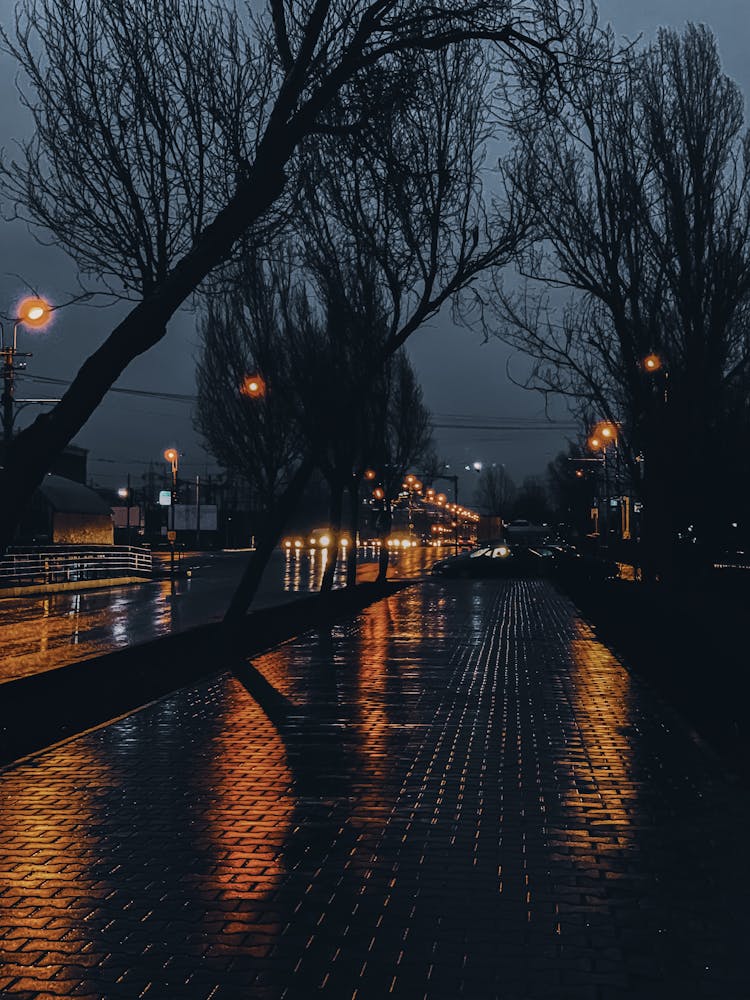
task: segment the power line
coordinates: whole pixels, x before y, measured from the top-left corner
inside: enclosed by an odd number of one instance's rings
[[[563,430],[577,430],[579,425],[572,421],[557,421],[528,417],[504,418],[502,422],[479,423],[465,421],[482,420],[481,416],[472,415],[446,414],[431,425],[437,430],[472,430],[505,432],[510,431],[525,431],[548,432]],[[197,396],[188,394],[162,392],[122,387],[111,387],[110,392],[138,397],[193,404],[197,403]],[[69,386],[71,381],[26,373],[23,377],[27,379],[45,384]]]
[[[516,431],[546,432],[577,429],[578,425],[571,422],[567,423],[562,422],[554,423],[547,422],[534,425],[498,424],[468,424],[446,423],[433,423],[432,428],[446,430],[466,430],[497,431],[501,432]]]
[[[111,387],[108,392],[123,394],[147,398],[153,398],[176,402],[182,402],[193,403],[197,402],[197,397],[193,395],[176,393],[172,393],[135,389],[127,387]],[[59,379],[26,373],[23,377],[32,381],[48,384],[70,386],[71,382],[68,380]]]

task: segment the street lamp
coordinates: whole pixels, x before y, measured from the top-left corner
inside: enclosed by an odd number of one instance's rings
[[[164,459],[170,464],[171,470],[171,527],[168,533],[168,538],[171,550],[170,557],[170,573],[174,577],[174,561],[176,536],[175,523],[175,507],[177,495],[178,483],[179,454],[177,450],[173,448],[169,448],[164,451]]]
[[[17,332],[20,324],[33,329],[40,329],[48,323],[51,316],[52,308],[45,300],[37,297],[29,297],[22,300],[17,307],[11,343],[6,343],[4,327],[0,323],[0,353],[3,363],[3,392],[2,399],[3,421],[3,435],[6,447],[10,444],[13,434],[14,412],[14,391],[15,361],[16,357],[32,357],[31,353],[17,351]],[[57,402],[57,400],[29,400],[28,402]]]
[[[609,480],[607,462],[607,450],[610,445],[617,444],[618,433],[616,425],[609,421],[600,421],[594,428],[592,435],[588,439],[589,448],[594,451],[602,451],[602,465],[604,476],[604,510],[603,525],[604,543],[603,548],[607,549],[609,538]]]
[[[131,510],[133,494],[131,487],[131,477],[129,472],[127,475],[127,485],[123,487],[118,488],[117,494],[120,499],[126,501],[126,531],[127,545],[131,546]],[[140,523],[140,507],[139,509],[139,525]]]
[[[249,398],[259,398],[265,395],[266,391],[266,384],[264,379],[257,373],[246,376],[240,387],[240,393]]]
[[[643,369],[647,374],[656,376],[661,372],[663,379],[663,400],[666,405],[668,401],[669,372],[662,357],[658,354],[654,353],[650,353],[641,360],[641,365]],[[658,385],[656,378],[655,381]]]

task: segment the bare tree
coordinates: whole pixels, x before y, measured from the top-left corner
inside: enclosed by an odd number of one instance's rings
[[[249,604],[273,549],[314,466],[321,468],[330,487],[330,542],[321,590],[331,590],[337,561],[345,490],[358,496],[352,473],[367,464],[386,467],[385,482],[392,496],[409,465],[420,461],[431,442],[429,419],[413,369],[403,352],[382,360],[387,331],[376,284],[351,272],[344,276],[340,268],[325,281],[319,269],[313,277],[303,270],[288,247],[279,247],[273,264],[251,259],[226,271],[223,285],[211,296],[201,327],[203,345],[198,370],[198,406],[195,425],[202,431],[208,448],[220,462],[252,484],[261,509],[266,513],[239,597],[233,601],[227,620],[236,618],[238,601]],[[356,539],[357,523],[351,519],[352,541]]]
[[[40,139],[7,172],[20,179],[9,187],[21,209],[77,254],[83,266],[137,290],[138,302],[84,364],[60,403],[17,436],[6,454],[0,493],[0,545],[11,539],[20,512],[49,465],[99,405],[106,392],[131,361],[161,339],[171,316],[251,228],[261,226],[282,194],[300,143],[316,135],[346,134],[371,115],[376,102],[366,86],[369,72],[396,70],[415,55],[474,38],[492,43],[508,71],[519,61],[541,61],[551,68],[560,58],[564,40],[584,12],[578,0],[517,0],[431,3],[400,0],[301,0],[292,4],[271,0],[265,12],[239,20],[217,0],[178,0],[149,8],[154,16],[144,32],[142,5],[134,0],[24,0],[18,6],[16,31],[3,39],[31,83],[28,98]],[[101,219],[121,239],[94,247]],[[180,170],[179,156],[198,136],[196,158],[189,154],[190,170]],[[176,143],[169,137],[173,114],[181,116]],[[89,167],[102,184],[88,187]],[[210,156],[216,146],[221,151],[215,171]],[[101,151],[98,163],[87,156],[88,149]],[[109,58],[114,58],[115,75],[106,74]],[[207,94],[207,118],[198,109]],[[205,78],[216,64],[219,78]]]
[[[305,272],[318,304],[317,312],[308,304],[304,321],[290,326],[288,333],[291,368],[296,374],[291,383],[300,430],[308,452],[326,477],[330,492],[330,544],[320,590],[332,589],[340,544],[344,496],[358,470],[362,469],[367,444],[374,432],[374,413],[381,384],[386,333],[381,293],[373,269],[351,265],[346,269],[341,259],[331,256],[328,260],[318,259],[313,273]]]
[[[253,574],[247,581],[244,593],[250,602],[281,531],[300,498],[313,468],[304,434],[292,408],[291,393],[300,368],[290,347],[289,324],[295,321],[288,304],[299,296],[290,276],[291,260],[283,261],[284,247],[277,248],[281,260],[271,266],[250,255],[231,269],[222,286],[209,297],[200,325],[202,347],[197,370],[198,403],[194,418],[208,449],[225,468],[242,477],[251,487],[255,505],[262,518],[256,529],[256,546],[252,562]]]
[[[503,465],[493,465],[486,466],[481,470],[475,493],[475,502],[485,513],[495,516],[508,517],[515,499],[517,491],[515,484]]]
[[[611,37],[602,40],[606,70],[577,78],[564,117],[525,122],[521,149],[507,169],[513,185],[540,210],[540,242],[524,261],[526,273],[550,287],[574,290],[560,321],[549,308],[549,301],[532,292],[524,303],[505,295],[502,335],[537,359],[529,385],[568,396],[578,406],[620,425],[620,452],[645,502],[646,536],[659,572],[667,572],[674,511],[706,538],[714,483],[695,474],[717,445],[717,431],[734,383],[747,379],[749,357],[744,316],[750,288],[750,182],[742,120],[742,98],[736,86],[722,74],[713,37],[706,28],[689,26],[683,35],[663,29],[655,43],[643,50],[617,51]],[[658,358],[652,373],[643,364],[650,354]]]
[[[561,451],[548,465],[547,470],[548,495],[554,507],[554,515],[559,526],[563,524],[563,531],[572,531],[574,536],[583,537],[589,533],[591,522],[591,509],[595,499],[597,467],[586,461],[579,460],[589,458],[582,447],[571,443],[565,451]]]
[[[294,361],[288,367],[301,373],[289,389],[311,460],[324,471],[331,487],[331,544],[323,585],[330,589],[336,564],[345,487],[350,486],[350,520],[360,473],[366,464],[389,464],[403,472],[395,460],[369,461],[364,443],[374,422],[362,418],[366,408],[383,406],[383,426],[387,425],[392,380],[405,420],[410,406],[402,363],[392,373],[387,362],[416,328],[468,288],[487,267],[506,261],[526,236],[531,224],[529,214],[517,210],[503,215],[499,205],[491,208],[492,224],[483,202],[480,175],[488,132],[483,124],[487,97],[487,64],[474,45],[464,44],[419,60],[405,72],[413,87],[394,111],[386,111],[339,146],[329,140],[303,150],[303,179],[291,212],[305,306],[285,328]],[[409,441],[410,428],[405,427],[402,438],[390,432],[397,449]],[[258,557],[252,557],[247,580],[258,579]],[[349,579],[353,582],[356,572],[353,548],[349,558]],[[235,617],[241,604],[239,596],[232,602],[230,617]],[[346,170],[341,170],[340,151],[346,152]],[[247,598],[252,589],[243,583],[241,589]],[[383,447],[375,440],[375,454]],[[386,484],[390,492],[400,484]]]
[[[551,509],[549,495],[545,482],[540,476],[526,476],[517,492],[513,507],[513,516],[539,523],[547,522],[551,516]]]

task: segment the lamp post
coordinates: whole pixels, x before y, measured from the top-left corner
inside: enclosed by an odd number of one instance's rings
[[[602,465],[604,476],[604,516],[602,520],[602,533],[604,537],[604,543],[601,547],[607,550],[609,539],[609,479],[607,461],[607,448],[611,445],[617,443],[617,427],[609,421],[602,421],[597,424],[588,440],[588,446],[593,451],[602,451]]]
[[[129,472],[127,475],[127,485],[118,489],[118,498],[126,500],[126,533],[127,545],[131,546],[131,522],[130,518],[132,497],[131,482],[131,476]]]
[[[51,306],[45,300],[35,297],[30,297],[23,300],[18,306],[16,320],[13,326],[12,340],[6,344],[4,327],[0,323],[0,353],[2,357],[3,367],[2,375],[3,379],[2,414],[4,443],[7,449],[12,439],[14,419],[14,387],[16,364],[14,360],[18,357],[32,357],[31,353],[17,351],[17,332],[20,324],[32,329],[40,329],[48,323],[51,316]],[[33,402],[57,402],[57,400],[33,400]]]
[[[170,561],[170,573],[173,577],[175,568],[174,563],[176,534],[175,525],[175,507],[177,494],[179,457],[178,451],[173,448],[169,448],[164,451],[164,459],[170,464],[171,470],[171,501],[170,505],[171,511],[170,517],[171,521],[171,528],[168,533],[168,539],[170,543],[171,550]]]
[[[665,441],[671,430],[671,411],[669,403],[669,370],[664,357],[653,350],[641,359],[641,367],[650,384],[646,411],[648,436],[646,450],[649,456],[648,463],[644,454],[639,455],[641,491],[643,511],[639,527],[639,534],[643,555],[643,569],[649,578],[671,574],[674,555],[672,548],[673,534],[673,511],[669,500],[670,492],[668,487],[672,474],[670,454]]]

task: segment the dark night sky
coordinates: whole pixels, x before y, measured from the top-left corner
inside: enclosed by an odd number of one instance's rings
[[[543,415],[542,398],[511,385],[505,373],[508,350],[496,340],[484,344],[479,333],[454,328],[447,315],[442,315],[413,337],[409,348],[421,377],[427,402],[439,423],[451,422],[455,415],[470,417],[475,424],[500,423],[503,418],[533,418]],[[102,485],[120,486],[127,471],[139,477],[151,459],[161,463],[162,451],[169,445],[177,445],[184,454],[181,467],[186,474],[200,472],[213,465],[191,427],[190,407],[183,403],[110,394],[75,441],[90,449],[90,474]],[[611,20],[618,32],[632,38],[641,33],[648,38],[659,24],[682,25],[689,20],[707,22],[717,35],[725,70],[747,93],[750,88],[750,16],[745,0],[633,0],[604,0],[599,4],[601,21]],[[52,247],[39,246],[19,223],[3,223],[2,255],[0,259],[0,313],[7,314],[31,286],[56,303],[65,302],[76,290],[75,271],[66,256]],[[514,478],[544,471],[546,464],[565,444],[566,431],[439,430],[436,434],[440,453],[456,469],[475,460],[504,463]],[[123,307],[99,308],[77,304],[61,311],[48,331],[31,334],[23,331],[21,349],[34,351],[28,370],[40,375],[68,379],[113,326]],[[193,315],[185,310],[171,322],[166,340],[130,366],[119,385],[172,393],[193,393],[196,344]],[[16,101],[13,61],[4,52],[0,56],[0,86],[5,97],[0,105],[0,144],[11,155],[13,140],[29,133],[29,120]],[[19,395],[56,395],[55,387],[26,382],[19,385]],[[10,0],[0,0],[0,20],[7,25]],[[465,475],[461,494],[469,501],[473,482]],[[37,410],[30,407],[20,417],[25,424]],[[523,368],[523,358],[514,359],[513,369]]]

